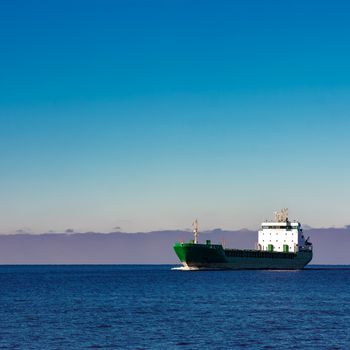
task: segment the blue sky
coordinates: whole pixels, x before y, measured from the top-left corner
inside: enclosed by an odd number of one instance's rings
[[[0,3],[0,210],[1,214],[0,232],[5,233],[23,229],[38,232],[71,228],[78,230],[111,231],[116,225],[127,231],[188,227],[197,216],[203,228],[255,228],[276,209],[289,206],[292,217],[314,226],[349,225],[350,168],[349,159],[350,104],[350,45],[349,3],[341,1],[75,1],[9,1]]]

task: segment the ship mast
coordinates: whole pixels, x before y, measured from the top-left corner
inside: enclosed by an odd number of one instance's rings
[[[275,215],[275,221],[278,222],[284,222],[288,221],[288,208],[284,208],[279,211],[280,212],[276,212],[274,213]]]
[[[198,221],[197,219],[192,223],[194,224],[192,224],[194,228],[193,227],[194,239],[194,243],[197,244],[198,244]]]

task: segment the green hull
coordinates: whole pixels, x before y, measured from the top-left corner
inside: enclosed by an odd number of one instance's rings
[[[290,270],[295,270],[304,268],[312,259],[312,250],[304,250],[296,253],[282,252],[272,252],[253,250],[223,249],[222,245],[208,244],[180,243],[175,243],[174,248],[177,255],[184,266],[189,268],[210,269],[267,269]]]

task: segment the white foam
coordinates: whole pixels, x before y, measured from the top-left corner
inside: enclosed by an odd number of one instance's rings
[[[197,271],[201,269],[196,267],[182,266],[178,266],[180,267],[174,267],[170,269],[172,270],[187,271]]]

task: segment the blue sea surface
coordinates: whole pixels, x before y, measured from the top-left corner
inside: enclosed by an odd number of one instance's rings
[[[350,269],[314,267],[300,271],[213,271],[188,272],[171,270],[171,266],[128,265],[124,266],[0,266],[0,349],[350,349]]]

